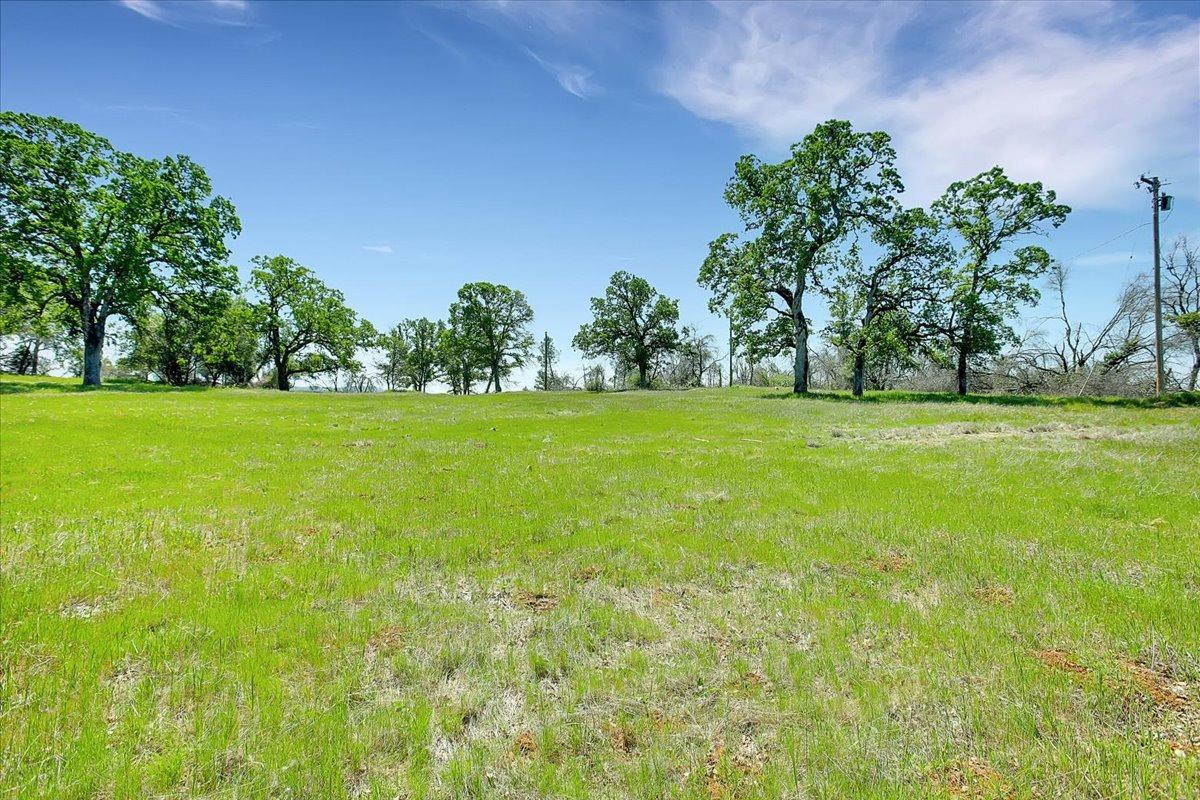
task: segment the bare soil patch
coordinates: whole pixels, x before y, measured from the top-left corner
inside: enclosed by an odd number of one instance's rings
[[[1037,651],[1031,654],[1049,668],[1065,672],[1078,679],[1086,677],[1090,671],[1076,660],[1069,652],[1057,649],[1046,649]]]

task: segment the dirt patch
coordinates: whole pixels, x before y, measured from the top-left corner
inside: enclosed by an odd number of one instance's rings
[[[1077,662],[1069,652],[1056,649],[1046,649],[1032,652],[1032,655],[1049,668],[1065,672],[1078,679],[1086,677],[1089,673],[1088,668]]]
[[[517,735],[514,745],[514,751],[520,755],[525,756],[533,756],[538,750],[538,743],[536,739],[529,730],[523,730]]]
[[[600,573],[599,567],[592,565],[587,565],[574,571],[573,576],[576,581],[583,583],[589,582],[596,578]]]
[[[1200,757],[1200,744],[1183,741],[1169,741],[1167,744],[1172,753],[1178,757]]]
[[[628,725],[621,723],[611,723],[607,726],[610,743],[615,751],[625,754],[630,753],[636,746],[636,738],[632,730]]]
[[[931,776],[930,781],[934,788],[953,798],[968,798],[972,800],[983,800],[987,798],[1011,798],[1016,796],[1012,787],[995,768],[982,759],[972,757],[963,761],[952,764]]]
[[[536,592],[522,591],[515,594],[515,599],[518,604],[526,608],[536,612],[546,612],[557,608],[559,604],[558,598],[552,594],[544,592]]]
[[[406,629],[397,625],[389,625],[374,633],[368,643],[369,650],[375,653],[392,651],[398,649],[402,642]]]
[[[905,556],[900,554],[894,554],[883,557],[872,558],[870,561],[871,566],[878,571],[884,573],[893,573],[902,571],[912,564],[912,560]]]
[[[970,595],[977,600],[989,604],[1007,607],[1012,605],[1014,600],[1014,593],[1011,589],[1001,586],[983,586],[970,589]]]
[[[1192,703],[1186,683],[1171,680],[1167,675],[1143,664],[1127,659],[1121,664],[1131,678],[1134,684],[1152,699],[1156,705],[1178,711],[1185,711]]]
[[[705,758],[705,785],[707,793],[712,800],[719,800],[725,793],[727,789],[727,782],[723,773],[722,766],[725,750],[724,745],[720,743],[715,743]]]

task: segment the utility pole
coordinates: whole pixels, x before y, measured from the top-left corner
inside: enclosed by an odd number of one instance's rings
[[[1161,182],[1157,176],[1148,178],[1143,174],[1139,181],[1148,187],[1152,197],[1154,278],[1154,305],[1156,356],[1156,395],[1161,396],[1164,388],[1164,361],[1161,312],[1161,285],[1159,212],[1164,199],[1168,202],[1170,198],[1160,198]]]

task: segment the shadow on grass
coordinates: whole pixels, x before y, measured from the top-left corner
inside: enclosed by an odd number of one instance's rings
[[[854,403],[917,403],[970,404],[1039,407],[1060,407],[1078,405],[1097,407],[1141,408],[1162,408],[1200,405],[1200,392],[1176,392],[1157,398],[1142,398],[1079,396],[993,395],[970,394],[963,396],[953,393],[892,391],[868,393],[857,399],[847,392],[834,392],[820,391],[799,395],[789,391],[764,394],[761,398],[782,400],[791,399]]]
[[[84,387],[79,379],[42,379],[5,375],[0,378],[0,394],[20,394],[38,392],[60,393],[105,392],[154,393],[185,391],[205,391],[208,387],[198,385],[179,387],[163,384],[130,379],[108,379],[99,387]]]

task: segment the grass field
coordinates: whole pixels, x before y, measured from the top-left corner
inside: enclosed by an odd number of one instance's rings
[[[5,380],[0,386],[2,477],[0,636],[0,797],[396,797],[1191,798],[1200,793],[1200,406],[887,396],[865,403],[834,396],[797,399],[760,389],[611,394],[506,394],[499,396],[327,395],[257,391],[142,391],[134,384],[83,394],[66,382]]]

